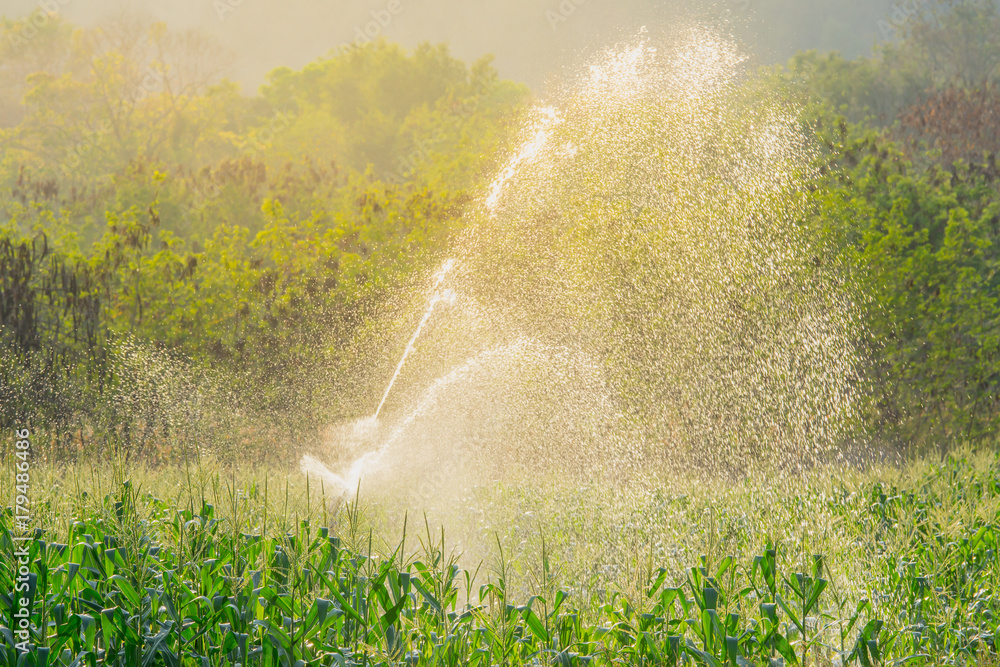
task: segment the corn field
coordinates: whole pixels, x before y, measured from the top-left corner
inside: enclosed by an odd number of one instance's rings
[[[0,564],[1,664],[13,666],[70,665],[172,666],[441,665],[861,665],[989,664],[996,651],[1000,470],[995,457],[985,466],[957,457],[911,478],[904,488],[873,481],[862,497],[832,494],[825,502],[842,523],[882,549],[857,555],[870,574],[866,597],[849,594],[831,572],[838,567],[823,554],[814,555],[806,572],[793,569],[787,547],[771,543],[753,557],[702,558],[683,571],[656,569],[640,595],[606,591],[586,602],[555,584],[545,552],[539,594],[516,600],[508,582],[510,565],[498,540],[497,562],[469,572],[446,549],[445,535],[426,524],[404,531],[397,547],[383,554],[354,535],[352,549],[329,526],[357,525],[359,508],[349,503],[336,509],[338,517],[285,520],[266,516],[252,530],[235,518],[219,517],[213,504],[183,508],[141,492],[127,480],[95,504],[79,503],[60,531],[38,529],[30,536],[14,534],[10,507],[4,512],[0,535],[4,557]],[[978,508],[977,521],[954,538],[957,503]],[[232,511],[268,490],[228,487]]]

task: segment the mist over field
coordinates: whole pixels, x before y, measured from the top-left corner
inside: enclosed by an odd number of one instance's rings
[[[410,47],[422,42],[448,42],[454,54],[467,62],[494,53],[498,70],[503,77],[538,86],[608,44],[628,37],[644,26],[656,29],[701,20],[727,26],[761,62],[783,62],[799,49],[836,50],[849,57],[870,53],[872,46],[888,34],[877,25],[880,20],[892,25],[894,4],[888,0],[728,0],[690,2],[682,0],[396,0],[297,0],[279,3],[260,0],[175,0],[169,3],[150,0],[51,0],[69,20],[87,27],[125,8],[165,21],[173,28],[195,28],[215,37],[236,55],[229,76],[253,90],[261,83],[266,72],[278,66],[298,68],[342,45],[355,42],[361,30]],[[0,16],[19,17],[40,6],[36,0],[3,0],[0,4]]]

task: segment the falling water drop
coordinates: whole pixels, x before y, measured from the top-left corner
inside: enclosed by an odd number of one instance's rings
[[[430,299],[425,313],[412,337],[407,345],[377,409],[371,420],[376,422],[410,354],[414,351],[416,342],[425,326],[430,319],[437,304],[442,301],[450,303],[454,301],[455,295],[451,289],[441,293],[436,292],[454,266],[453,260],[447,260],[436,276],[433,289],[434,293]]]

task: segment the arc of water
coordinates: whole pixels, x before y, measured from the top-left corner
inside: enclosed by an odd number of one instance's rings
[[[389,438],[376,449],[365,454],[353,462],[349,469],[342,474],[333,473],[326,465],[310,456],[304,456],[300,463],[300,468],[304,473],[315,475],[340,488],[345,494],[354,492],[359,482],[367,473],[376,468],[394,443],[404,434],[409,426],[420,416],[430,411],[437,402],[440,392],[456,382],[465,378],[472,372],[497,358],[508,356],[520,356],[536,344],[528,339],[520,339],[511,344],[486,350],[475,355],[436,380],[427,390],[418,404],[393,431]]]
[[[437,291],[454,265],[453,260],[447,260],[437,275],[433,289],[434,293],[429,302],[428,308],[406,348],[387,387],[382,399],[373,417],[376,421],[381,412],[409,356],[415,348],[415,344],[434,311],[435,306],[442,300],[454,300],[454,293],[449,290],[443,293],[438,293]]]

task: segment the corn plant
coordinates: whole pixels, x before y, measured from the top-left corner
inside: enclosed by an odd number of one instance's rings
[[[751,558],[708,558],[682,572],[658,567],[638,595],[612,590],[594,604],[579,601],[552,576],[545,548],[537,594],[518,601],[510,590],[511,571],[499,538],[496,564],[487,571],[461,569],[459,555],[448,550],[444,530],[435,533],[426,519],[417,552],[408,553],[406,522],[399,545],[378,554],[371,531],[363,530],[356,501],[340,509],[346,533],[339,535],[282,507],[282,517],[244,515],[240,507],[268,495],[267,484],[238,490],[235,481],[215,493],[229,506],[223,519],[204,498],[179,505],[156,498],[124,480],[92,510],[81,500],[61,532],[39,529],[27,536],[15,535],[10,508],[0,514],[0,666],[141,666],[474,665],[707,665],[711,667],[838,664],[877,667],[892,665],[972,664],[995,651],[998,621],[998,522],[983,520],[983,510],[966,524],[949,519],[947,487],[981,509],[1000,496],[999,474],[951,458],[906,489],[874,483],[861,498],[835,497],[829,502],[844,522],[876,537],[865,598],[845,596],[826,554],[795,562],[789,548],[772,541]],[[27,544],[30,575],[20,589],[16,544]],[[28,611],[28,641],[16,634],[24,606]]]

